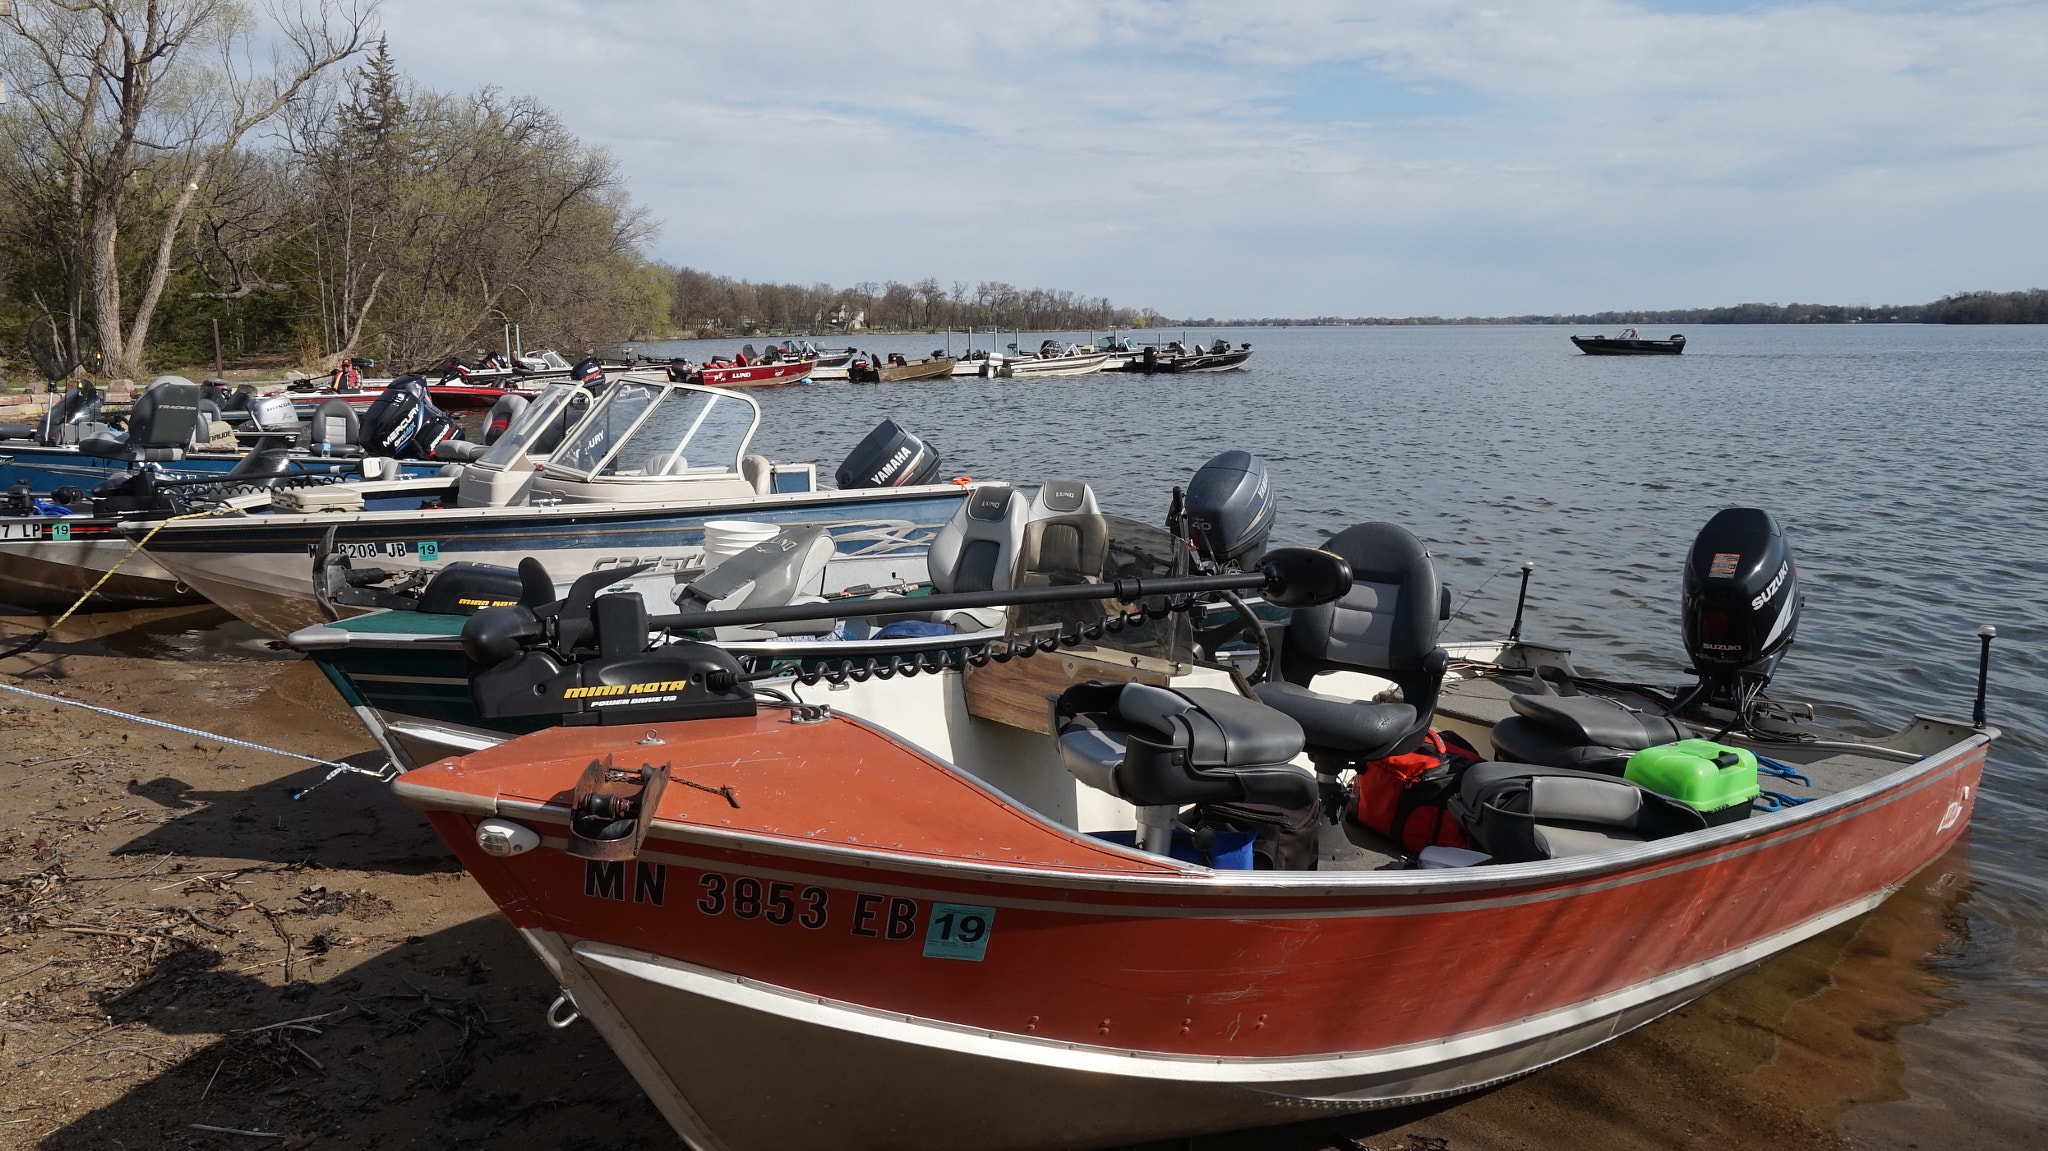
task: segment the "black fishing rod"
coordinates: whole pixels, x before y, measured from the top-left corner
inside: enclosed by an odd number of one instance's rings
[[[1353,576],[1346,560],[1329,552],[1301,547],[1281,547],[1261,558],[1253,571],[1190,576],[1128,577],[1108,581],[908,597],[845,599],[834,602],[648,616],[633,624],[640,637],[650,630],[687,630],[772,623],[830,620],[880,614],[941,612],[974,608],[1116,600],[1127,604],[1150,598],[1186,597],[1228,592],[1259,591],[1268,602],[1283,608],[1303,608],[1331,602],[1349,592]],[[463,627],[462,645],[473,661],[488,665],[507,658],[534,642],[551,639],[571,648],[587,637],[587,612],[606,610],[605,598],[594,595],[602,584],[585,575],[564,601],[549,604],[490,607],[473,614]],[[532,559],[521,561],[521,575],[537,590],[547,575]],[[638,568],[605,573],[605,584],[634,575]]]

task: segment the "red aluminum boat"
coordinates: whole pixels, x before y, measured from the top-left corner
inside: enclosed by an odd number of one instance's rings
[[[933,544],[934,609],[1011,604],[1008,645],[896,666],[790,663],[779,698],[751,693],[770,673],[678,631],[855,613],[859,604],[807,604],[649,618],[631,595],[597,596],[601,608],[488,608],[464,630],[484,714],[558,713],[563,724],[404,775],[393,787],[427,817],[562,984],[550,1022],[588,1018],[683,1137],[698,1149],[1102,1147],[1402,1104],[1484,1087],[1592,1047],[1679,1007],[1800,941],[1873,908],[1964,833],[1994,728],[1926,718],[1882,738],[1855,738],[1793,720],[1761,693],[1797,622],[1797,580],[1781,534],[1762,512],[1723,512],[1700,537],[1687,570],[1687,645],[1703,678],[1679,696],[1578,677],[1564,651],[1514,641],[1438,648],[1439,587],[1428,554],[1392,524],[1358,525],[1304,559],[1292,548],[1259,559],[1253,575],[1127,580],[1136,535],[1106,516],[1051,514],[991,486]],[[1497,762],[1468,766],[1450,806],[1474,850],[1408,849],[1357,824],[1308,820],[1313,861],[1245,871],[1224,860],[1213,804],[1312,812],[1430,726],[1460,734]],[[1262,649],[1255,671],[1160,649],[1175,625],[1133,623],[1132,601],[1166,618],[1230,577],[1293,610],[1278,660]],[[1696,809],[1635,782],[1637,750],[1715,731],[1728,741],[1708,774],[1770,764],[1797,800]],[[1014,576],[968,592],[954,560],[1016,539]],[[1247,551],[1217,537],[1253,517],[1198,516],[1204,531],[1160,546],[1241,562]],[[1318,555],[1345,560],[1341,583],[1308,571]],[[1095,531],[1109,538],[1101,561],[1072,559]],[[1085,601],[1109,613],[1089,624],[1069,610]]]
[[[692,373],[692,381],[712,386],[729,388],[776,385],[799,382],[807,377],[819,362],[815,357],[797,360],[768,363],[731,364],[713,362],[702,365]]]

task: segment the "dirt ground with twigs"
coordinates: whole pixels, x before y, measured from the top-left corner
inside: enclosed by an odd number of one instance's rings
[[[681,1148],[678,1140],[587,1024],[554,1031],[541,1018],[557,989],[421,819],[369,778],[343,777],[296,802],[289,796],[323,774],[312,765],[0,691],[0,1148]],[[1168,1144],[1217,1151],[1463,1151],[1468,1148],[1631,1147],[1911,1147],[1912,1130],[1877,1124],[1878,1135],[1839,1135],[1850,1109],[1904,1098],[1895,1031],[1939,1009],[1939,959],[1960,929],[1950,910],[1967,849],[1933,866],[1879,912],[1827,933],[1674,1016],[1578,1058],[1478,1096],[1425,1107]],[[314,755],[376,765],[369,738],[311,665],[269,651],[209,610],[80,618],[31,654],[0,662],[0,682]],[[1372,995],[1372,972],[1359,972],[1359,996]]]

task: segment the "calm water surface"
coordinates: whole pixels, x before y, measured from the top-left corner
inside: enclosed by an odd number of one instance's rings
[[[1569,646],[1584,669],[1665,684],[1684,681],[1677,603],[1680,565],[1696,530],[1721,506],[1767,507],[1790,530],[1807,598],[1798,640],[1772,687],[1777,699],[1810,701],[1822,717],[1863,731],[1895,727],[1915,712],[1967,717],[1975,685],[1977,625],[1997,626],[1988,714],[2005,735],[1992,749],[1966,860],[1946,862],[1970,881],[1942,897],[1950,928],[1880,962],[1916,968],[1878,973],[1933,992],[1933,1009],[1856,1021],[1854,1044],[1879,1032],[1899,1065],[1839,1117],[1840,1130],[1867,1139],[1917,1129],[1978,1143],[2048,1145],[2048,671],[2048,516],[2048,327],[1772,326],[1694,328],[1683,357],[1599,358],[1577,354],[1556,327],[1255,329],[1190,334],[1252,341],[1259,350],[1245,371],[1217,375],[803,386],[755,392],[766,415],[756,449],[778,459],[817,459],[827,475],[869,426],[888,415],[935,443],[950,475],[1090,481],[1108,510],[1157,519],[1170,489],[1218,450],[1244,447],[1268,461],[1281,503],[1277,539],[1310,543],[1352,522],[1385,518],[1411,528],[1438,554],[1462,602],[1450,638],[1502,635],[1512,614],[1518,564],[1537,563],[1525,635]],[[926,355],[937,337],[857,337],[864,348]],[[654,355],[730,353],[740,340],[641,346]],[[1743,981],[1796,981],[1794,955]]]

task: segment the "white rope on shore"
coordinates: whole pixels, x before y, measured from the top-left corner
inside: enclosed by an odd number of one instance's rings
[[[332,769],[319,781],[293,794],[292,799],[300,799],[312,790],[342,774],[352,773],[366,775],[383,782],[396,778],[399,773],[389,761],[378,769],[367,769],[343,762],[327,760],[198,729],[36,691],[10,684],[0,683],[0,690],[26,696],[46,702],[73,707],[162,729],[199,737],[229,745],[311,763]]]

